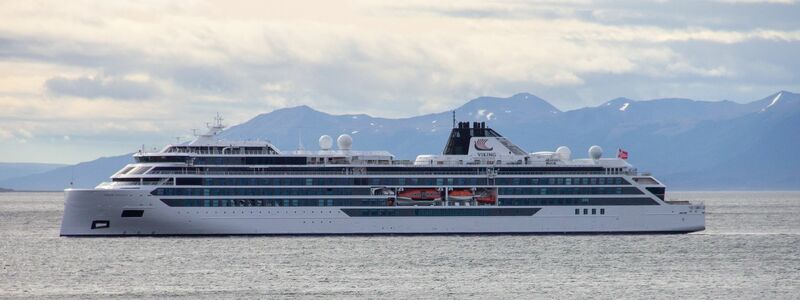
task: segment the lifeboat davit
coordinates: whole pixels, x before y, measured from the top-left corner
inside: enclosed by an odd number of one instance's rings
[[[470,201],[474,197],[474,193],[470,190],[466,189],[456,189],[458,190],[453,190],[448,193],[448,198],[449,200],[458,201]]]

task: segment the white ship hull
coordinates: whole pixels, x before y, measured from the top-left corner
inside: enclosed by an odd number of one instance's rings
[[[61,236],[189,235],[428,234],[652,233],[684,233],[704,230],[704,206],[666,200],[666,187],[648,174],[638,172],[623,159],[602,159],[600,146],[590,147],[588,159],[570,159],[570,149],[561,146],[554,152],[528,153],[482,123],[460,123],[453,128],[442,155],[420,155],[414,162],[399,160],[386,151],[356,151],[351,149],[352,138],[344,134],[337,139],[338,150],[332,150],[330,136],[320,137],[320,151],[281,152],[269,142],[251,141],[228,142],[214,139],[223,127],[218,119],[209,131],[188,144],[169,145],[159,152],[134,154],[135,161],[111,176],[111,180],[89,190],[67,189]]]
[[[597,208],[592,206],[535,206],[515,207],[510,209],[531,209],[536,211],[532,215],[520,216],[351,216],[344,212],[349,207],[169,207],[144,189],[84,190],[70,189],[66,191],[65,212],[60,234],[64,236],[189,235],[290,235],[313,234],[319,235],[370,234],[499,234],[598,233],[686,233],[704,230],[704,207],[700,205],[626,205],[604,206],[604,214],[582,214],[583,210]],[[424,207],[425,210],[439,209],[482,209],[488,206],[458,207],[440,207]],[[121,216],[124,210],[142,211],[141,216]],[[419,207],[394,207],[393,209],[416,209]],[[574,209],[579,209],[581,213],[576,215]],[[369,209],[369,207],[359,207],[353,209]],[[489,206],[495,209],[504,209],[496,206]]]

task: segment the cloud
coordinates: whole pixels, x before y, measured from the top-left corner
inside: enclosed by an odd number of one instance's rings
[[[797,3],[797,0],[716,0],[716,1],[724,3],[745,4],[793,4]]]
[[[92,99],[101,98],[107,98],[125,100],[144,100],[149,99],[159,94],[159,90],[157,86],[149,82],[143,82],[119,78],[111,78],[99,76],[89,77],[67,78],[58,76],[47,80],[45,84],[47,91],[55,95],[76,97]]]
[[[0,128],[0,140],[6,140],[13,139],[15,136],[11,131],[3,128]]]
[[[506,96],[525,91],[541,96],[563,110],[595,104],[620,96],[647,98],[667,96],[713,99],[751,100],[779,89],[797,89],[800,45],[800,24],[790,6],[769,4],[747,5],[714,2],[566,1],[427,1],[330,3],[323,1],[261,2],[253,3],[201,1],[161,2],[117,2],[76,0],[69,3],[42,3],[34,1],[0,1],[0,127],[25,128],[36,138],[72,136],[72,143],[89,139],[121,141],[120,132],[126,134],[125,140],[168,141],[219,111],[232,123],[242,122],[256,114],[287,106],[306,105],[331,113],[367,113],[388,118],[448,110],[472,98],[484,95]],[[138,100],[148,100],[147,105],[159,109],[145,109]]]

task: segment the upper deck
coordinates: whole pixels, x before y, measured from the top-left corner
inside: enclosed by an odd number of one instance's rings
[[[155,166],[216,167],[262,167],[267,168],[306,167],[336,167],[340,166],[357,167],[381,166],[411,168],[412,172],[422,167],[443,168],[472,168],[477,166],[490,167],[544,167],[549,171],[579,169],[584,171],[589,169],[593,172],[628,172],[634,169],[624,160],[615,158],[607,159],[601,158],[602,150],[594,145],[590,152],[590,158],[582,159],[572,159],[570,149],[561,146],[555,151],[527,152],[482,123],[460,123],[453,129],[442,153],[437,155],[418,155],[415,160],[396,160],[393,154],[386,151],[367,151],[351,150],[352,138],[344,133],[337,139],[338,149],[332,149],[332,138],[326,135],[320,138],[320,150],[310,150],[282,151],[268,141],[227,141],[216,138],[224,127],[219,121],[215,125],[209,127],[209,132],[199,136],[193,142],[177,145],[169,145],[157,152],[139,152],[133,155],[137,164],[151,164]]]

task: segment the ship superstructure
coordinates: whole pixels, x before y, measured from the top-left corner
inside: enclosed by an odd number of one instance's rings
[[[336,150],[330,136],[321,136],[319,150],[282,151],[269,142],[219,140],[218,135],[225,127],[218,121],[205,133],[188,143],[166,146],[159,152],[134,154],[135,162],[124,167],[107,181],[92,189],[67,189],[61,236],[143,235],[399,234],[536,233],[686,233],[704,229],[704,205],[665,200],[665,186],[649,174],[640,173],[622,158],[602,158],[602,148],[590,147],[588,159],[572,159],[570,150],[564,146],[552,151],[528,153],[483,123],[456,123],[441,155],[418,155],[414,161],[397,160],[387,151],[352,151],[353,138],[345,134],[338,137]]]

